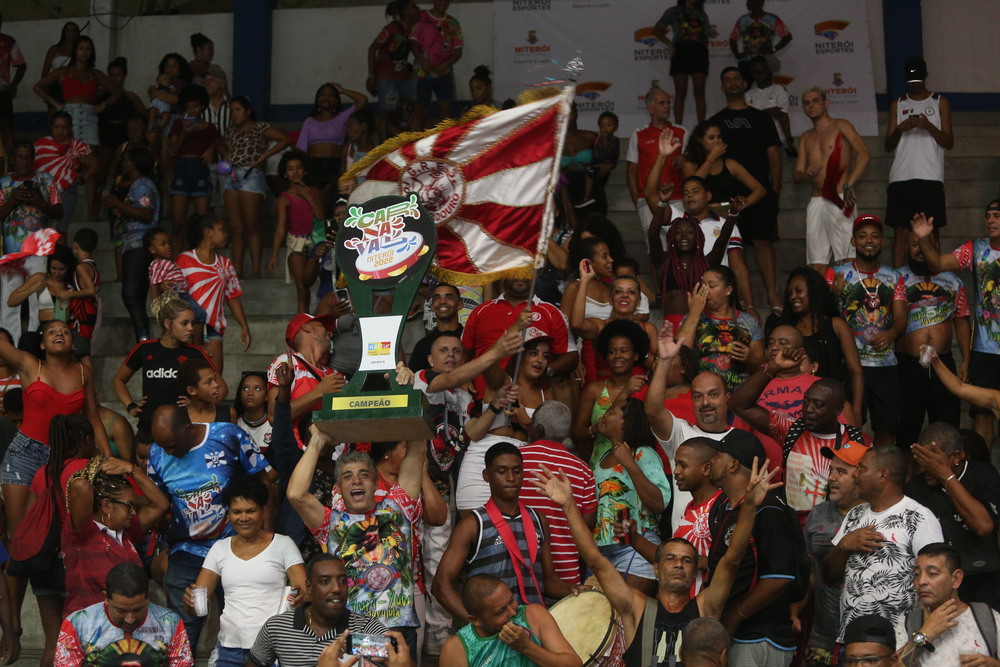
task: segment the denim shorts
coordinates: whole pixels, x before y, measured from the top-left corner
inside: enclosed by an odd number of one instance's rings
[[[265,174],[263,169],[259,167],[244,167],[234,166],[232,172],[225,182],[225,191],[238,191],[264,195],[266,191],[265,188]]]
[[[432,76],[418,79],[416,83],[416,91],[417,101],[424,103],[429,103],[434,95],[438,101],[442,102],[455,100],[456,94],[456,87],[453,72],[445,75],[436,77]]]
[[[192,297],[188,293],[180,294],[177,295],[190,307],[194,314],[194,324],[199,325],[204,324],[207,318],[207,314],[204,308]]]
[[[206,325],[204,330],[203,337],[205,342],[212,341],[223,341],[223,334],[210,325]]]
[[[170,188],[170,195],[193,197],[210,197],[212,189],[211,178],[208,166],[199,157],[176,157],[174,161],[173,173]]]
[[[99,145],[98,120],[98,116],[93,106],[89,104],[75,103],[65,104],[63,110],[70,114],[72,118],[72,133],[73,137],[90,145]]]
[[[249,658],[251,649],[225,647],[218,643],[208,663],[214,667],[245,667]]]
[[[656,580],[656,576],[654,566],[644,558],[631,546],[616,543],[599,547],[601,554],[605,556],[623,576],[631,575],[650,580]],[[653,531],[643,531],[643,536],[650,542],[659,545],[661,541],[658,535]]]
[[[0,484],[7,484],[29,486],[36,472],[49,461],[50,450],[48,446],[23,434],[21,431],[17,431],[6,452],[0,473]]]
[[[409,101],[413,101],[415,97],[415,83],[413,79],[409,78],[403,79],[382,79],[376,80],[376,91],[379,102],[379,108],[388,111],[396,110],[400,100]]]

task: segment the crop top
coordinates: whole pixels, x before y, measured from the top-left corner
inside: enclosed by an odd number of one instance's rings
[[[320,143],[330,143],[342,145],[346,142],[346,128],[349,117],[355,110],[355,104],[337,114],[334,118],[327,121],[318,121],[312,117],[307,118],[303,123],[296,145],[297,149],[307,152],[310,145]]]
[[[67,75],[62,79],[61,86],[64,101],[77,97],[82,97],[87,99],[91,103],[95,102],[99,85],[98,78],[94,76],[85,82],[81,82],[71,75]]]

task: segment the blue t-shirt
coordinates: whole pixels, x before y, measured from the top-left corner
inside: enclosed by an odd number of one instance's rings
[[[266,469],[266,462],[257,445],[238,426],[227,423],[201,424],[207,428],[204,440],[180,457],[170,456],[159,445],[153,444],[149,452],[148,475],[171,500],[172,517],[167,536],[170,552],[183,551],[202,557],[206,556],[212,545],[219,539],[234,534],[231,526],[225,521],[226,512],[221,500],[222,491],[230,481],[245,475],[254,475]]]
[[[153,209],[153,218],[149,222],[131,219],[123,215],[118,224],[118,229],[123,251],[128,250],[142,248],[142,240],[145,233],[159,224],[160,206],[159,192],[156,185],[149,177],[140,177],[133,182],[124,201],[129,206],[142,209]]]
[[[948,322],[957,317],[969,317],[970,313],[967,303],[966,288],[961,278],[953,272],[947,271],[928,276],[915,274],[907,265],[898,269],[904,281],[909,310],[908,325],[905,333],[909,334],[920,329]]]

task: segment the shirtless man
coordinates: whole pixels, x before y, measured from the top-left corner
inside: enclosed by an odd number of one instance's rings
[[[834,263],[853,257],[851,240],[856,201],[855,186],[869,164],[870,153],[850,121],[830,117],[828,113],[829,103],[822,88],[812,87],[804,92],[801,98],[803,110],[814,126],[800,137],[798,157],[793,178],[796,184],[810,182],[812,197],[806,211],[806,232],[807,262],[822,274],[833,258]]]

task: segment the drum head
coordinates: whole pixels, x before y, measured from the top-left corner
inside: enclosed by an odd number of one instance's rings
[[[615,636],[617,615],[604,593],[596,591],[582,591],[578,596],[566,597],[551,607],[550,612],[566,639],[577,653],[585,667],[597,665],[610,647]]]

